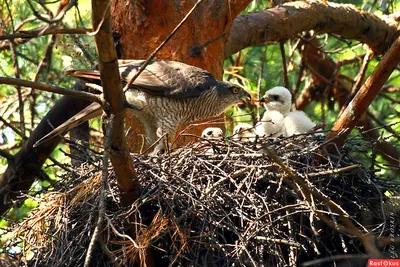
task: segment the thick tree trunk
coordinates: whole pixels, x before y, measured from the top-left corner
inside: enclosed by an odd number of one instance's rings
[[[208,70],[218,79],[222,79],[223,72],[224,52],[225,44],[230,33],[230,29],[234,19],[248,4],[251,0],[224,1],[216,0],[204,0],[194,11],[189,18],[172,38],[161,50],[157,55],[158,59],[176,60]],[[182,1],[141,1],[115,0],[112,4],[113,27],[119,38],[118,50],[122,59],[145,59],[162,43],[185,16],[198,0]],[[127,114],[127,129],[129,129],[128,142],[132,151],[139,151],[143,142],[143,138],[139,136],[144,133],[143,127],[138,120]],[[184,132],[200,136],[202,131],[209,126],[203,125]],[[183,136],[177,139],[177,145],[185,144],[194,138]],[[212,42],[205,46],[208,42]]]

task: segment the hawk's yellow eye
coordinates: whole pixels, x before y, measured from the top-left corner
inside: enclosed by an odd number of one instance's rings
[[[239,88],[236,88],[236,87],[232,89],[232,92],[235,94],[239,93]]]

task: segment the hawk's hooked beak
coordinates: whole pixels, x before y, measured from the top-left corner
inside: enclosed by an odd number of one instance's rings
[[[251,101],[251,96],[247,91],[246,93],[245,97],[246,95],[246,100],[249,101]]]
[[[245,105],[246,105],[248,104],[246,103],[251,101],[251,96],[247,91],[243,90],[243,96],[241,98],[242,103]]]

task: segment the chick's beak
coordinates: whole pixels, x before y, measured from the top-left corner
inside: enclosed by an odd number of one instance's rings
[[[265,104],[271,102],[271,100],[268,95],[266,95],[259,100],[259,101],[261,104]]]

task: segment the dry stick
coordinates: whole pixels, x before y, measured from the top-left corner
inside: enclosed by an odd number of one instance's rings
[[[355,165],[353,165],[340,168],[332,170],[317,172],[319,173],[310,173],[306,175],[309,177],[317,177],[324,176],[328,175],[337,174],[348,171],[353,169],[360,168],[361,168],[361,165],[357,164]]]
[[[96,28],[92,31],[94,32],[86,33],[90,36],[96,36],[98,34],[102,27],[104,22],[105,22],[107,13],[108,13],[110,8],[111,2],[112,1],[108,1],[107,6],[105,8],[101,17],[101,19],[98,23],[97,28]]]
[[[288,266],[296,266],[296,251],[297,249],[295,247],[291,246],[289,248],[289,256],[288,254],[289,262]],[[288,218],[287,222],[288,236],[289,240],[294,240],[293,228],[292,221]],[[287,204],[287,200],[285,195],[283,200],[286,207]],[[289,210],[286,209],[285,212],[286,215],[289,216]]]
[[[11,11],[8,1],[7,0],[3,2],[5,3],[8,13],[8,17],[9,15],[10,22],[13,32],[15,31],[14,23],[13,14]],[[3,28],[3,29],[7,29],[7,25],[6,27],[5,23],[3,19],[1,21],[3,25],[2,24]]]
[[[400,136],[395,130],[391,128],[391,125],[388,125],[386,124],[376,116],[371,111],[367,110],[366,113],[367,116],[369,117],[379,125],[379,127],[381,127],[385,129],[385,130],[389,132],[395,137],[400,140]]]
[[[32,22],[36,20],[38,18],[34,17],[29,17],[31,18],[28,18],[19,23],[15,28],[14,32],[18,32],[24,25]],[[4,36],[3,34],[2,38]]]
[[[109,155],[117,180],[118,186],[122,194],[124,202],[129,202],[128,197],[131,196],[135,198],[139,195],[140,187],[136,178],[137,176],[128,149],[124,132],[124,118],[123,113],[126,100],[122,90],[121,80],[118,66],[117,57],[112,36],[110,13],[110,1],[106,0],[91,1],[92,13],[92,20],[93,28],[97,30],[94,39],[97,50],[101,80],[104,90],[104,97],[108,103],[105,108],[106,112],[114,114],[112,122],[113,124],[110,135],[112,149],[106,151]],[[102,106],[95,107],[95,102],[92,107],[101,114]]]
[[[265,48],[265,50],[262,57],[260,58],[261,60],[261,67],[257,83],[257,99],[260,99],[261,97],[260,93],[261,89],[261,84],[263,77],[264,70],[266,58],[267,50],[268,45],[266,43],[264,50]],[[260,121],[260,105],[257,105],[257,121]]]
[[[337,64],[339,68],[343,66],[351,64],[356,63],[359,61],[361,61],[361,57],[364,57],[365,55],[365,54],[363,55],[358,55],[352,58],[353,59],[349,59],[341,60],[337,61]]]
[[[68,7],[64,8],[61,13],[60,11],[55,18],[48,19],[48,18],[42,16],[33,6],[30,0],[27,0],[27,2],[31,9],[33,13],[37,18],[38,19],[45,22],[49,24],[54,24],[62,20],[66,13],[72,6],[76,4],[77,0],[74,0],[68,1]]]
[[[13,95],[11,97],[10,95],[7,99],[3,99],[0,103],[1,108],[0,109],[0,116],[3,116],[7,118],[15,112],[17,108],[15,104],[17,100],[17,96]],[[25,97],[29,96],[29,91],[25,89],[22,92],[23,97]],[[1,123],[0,126],[1,128]]]
[[[20,122],[20,129],[22,134],[25,135],[25,127],[24,108],[24,103],[22,97],[22,93],[21,88],[20,86],[16,86],[17,91],[18,95],[19,110]],[[19,79],[20,77],[20,70],[19,68],[17,54],[16,56],[15,44],[13,40],[9,40],[10,46],[10,51],[12,56],[14,73],[15,73],[15,78]]]
[[[354,225],[349,218],[350,218],[346,211],[341,208],[338,204],[333,201],[327,196],[312,186],[308,185],[304,182],[303,178],[299,176],[290,170],[274,152],[264,146],[264,150],[267,156],[277,163],[287,175],[294,181],[290,183],[294,190],[297,190],[295,186],[293,188],[293,183],[296,183],[304,192],[313,196],[328,205],[332,210],[338,214],[341,220],[347,227],[347,228],[335,223],[327,216],[321,212],[315,211],[316,213],[322,220],[333,228],[343,232],[346,232],[351,234],[358,238],[363,244],[368,253],[372,256],[377,257],[381,255],[374,243],[374,238],[368,233],[362,234]]]
[[[20,129],[15,128],[12,124],[7,122],[1,115],[0,118],[0,122],[4,123],[2,124],[12,129],[13,131],[24,139],[27,137],[19,130]]]
[[[372,58],[374,54],[372,50],[368,48],[367,47],[367,52],[364,56],[363,64],[362,65],[359,71],[359,72],[354,80],[353,86],[352,87],[350,91],[350,94],[346,102],[342,107],[341,113],[342,113],[349,103],[350,101],[358,91],[362,85],[369,63]]]
[[[141,66],[138,71],[126,85],[123,89],[124,93],[128,90],[130,86],[144,70],[149,63],[153,60],[156,55],[161,49],[173,36],[179,29],[184,23],[196,8],[203,0],[198,0],[187,14],[175,28],[169,35],[152,53],[147,59]]]
[[[101,104],[102,102],[101,98],[97,95],[82,91],[80,91],[64,88],[56,86],[34,82],[26,80],[13,78],[4,77],[0,77],[0,84],[6,84],[20,86],[28,87],[44,91],[51,92],[74,97],[89,101],[96,102]]]
[[[38,4],[43,8],[45,12],[42,11],[42,13],[46,13],[50,15],[48,16],[51,16],[52,19],[54,16],[53,12],[45,5],[48,4],[44,1],[37,1]],[[60,1],[62,2],[66,2],[67,1]],[[68,4],[69,2],[69,1],[67,2]]]
[[[341,114],[333,127],[331,134],[328,136],[327,140],[330,140],[338,134],[338,138],[333,141],[340,147],[344,144],[348,136],[356,124],[372,102],[391,74],[400,62],[400,37],[398,37],[379,63],[371,75],[366,81],[353,99],[346,108],[342,114]]]
[[[105,139],[105,149],[103,155],[102,177],[100,194],[99,207],[99,211],[97,223],[89,244],[85,259],[84,267],[88,267],[89,266],[94,247],[96,241],[98,237],[100,232],[100,228],[102,227],[104,221],[105,215],[105,210],[106,206],[105,203],[105,196],[107,187],[108,167],[108,155],[107,150],[110,149],[111,139],[112,134],[111,133],[113,129],[113,125],[114,115],[111,113],[110,120],[106,120],[107,122],[104,127]]]
[[[285,52],[284,43],[282,40],[280,43],[280,49],[282,60],[283,73],[284,79],[284,86],[287,88],[289,88],[288,74],[287,72],[286,59]]]
[[[366,73],[368,67],[370,62],[374,55],[373,51],[371,49],[367,48],[367,51],[365,55],[364,56],[363,63],[355,79],[355,81],[352,87],[351,92],[352,95],[356,94],[356,93],[360,88],[361,87],[365,77]]]
[[[39,75],[46,65],[46,63],[51,57],[51,56],[56,39],[56,35],[52,35],[48,43],[44,56],[39,64],[33,79],[34,82],[37,82],[39,78]],[[34,89],[32,88],[33,90],[31,91],[32,101],[30,105],[31,117],[31,127],[33,130],[34,125],[34,121],[36,113],[35,110],[37,96]]]
[[[297,105],[296,96],[299,91],[301,83],[303,79],[304,75],[305,65],[303,61],[301,61],[301,63],[299,71],[297,80],[294,88],[292,92],[292,105],[294,105],[295,109],[297,109]]]
[[[0,36],[0,41],[3,40],[11,40],[19,38],[27,39],[28,38],[32,38],[45,35],[60,34],[86,34],[92,32],[92,29],[85,28],[67,29],[49,28],[42,32],[42,30],[37,30],[27,31],[16,33],[5,35]]]

